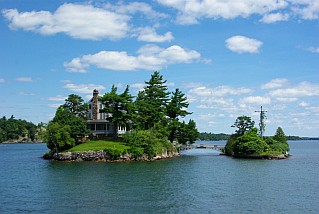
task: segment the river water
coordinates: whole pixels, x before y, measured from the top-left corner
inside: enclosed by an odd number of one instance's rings
[[[40,157],[47,149],[45,144],[0,144],[0,213],[319,213],[319,141],[291,141],[290,143],[292,157],[285,160],[251,160],[235,159],[224,156],[219,156],[215,150],[192,150],[185,152],[183,156],[178,158],[149,162],[113,163],[96,163],[92,162],[68,163],[42,160]],[[206,142],[204,143],[221,144],[225,142]]]

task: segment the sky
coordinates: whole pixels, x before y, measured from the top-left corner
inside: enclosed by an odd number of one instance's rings
[[[258,126],[260,106],[266,111],[266,135],[273,135],[279,125],[287,135],[293,135],[315,137],[319,135],[319,0],[191,0],[109,1],[99,0],[95,1],[31,0],[0,0],[0,116],[13,117],[37,123],[51,121],[58,106],[62,104],[69,94],[78,94],[87,101],[91,98],[93,89],[98,89],[101,95],[109,91],[113,83],[121,93],[128,84],[132,94],[136,95],[154,71],[159,71],[167,81],[170,92],[178,88],[188,97],[190,115],[184,120],[195,119],[199,132],[226,133],[230,134],[236,131],[232,127],[237,117],[243,115],[251,117]]]

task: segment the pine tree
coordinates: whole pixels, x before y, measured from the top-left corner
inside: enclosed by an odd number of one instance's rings
[[[138,113],[137,121],[138,123],[138,127],[142,129],[149,129],[153,127],[156,123],[165,121],[165,114],[166,108],[169,98],[168,99],[169,92],[167,91],[166,80],[163,80],[162,74],[161,76],[159,72],[154,72],[150,80],[145,82],[146,86],[145,86],[143,91],[140,91],[137,97],[136,101],[136,105]]]
[[[127,86],[125,90],[122,94],[118,94],[117,92],[117,88],[113,85],[110,92],[104,94],[100,99],[103,104],[104,104],[104,108],[99,111],[107,114],[108,115],[107,119],[114,124],[113,135],[116,138],[118,135],[118,126],[124,126],[128,128],[132,122],[132,119],[134,115],[134,109],[132,97],[129,92],[129,86]]]

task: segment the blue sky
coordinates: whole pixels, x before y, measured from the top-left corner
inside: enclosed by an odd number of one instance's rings
[[[319,137],[319,0],[265,0],[261,1],[249,0],[236,1],[230,0],[204,0],[104,1],[65,1],[33,0],[29,1],[11,0],[0,0],[1,17],[0,22],[0,48],[0,108],[1,116],[12,116],[36,123],[49,121],[54,115],[57,108],[69,94],[75,93],[88,100],[95,88],[102,94],[110,90],[112,84],[116,84],[121,92],[128,83],[133,95],[142,88],[144,83],[154,71],[159,71],[168,81],[169,90],[180,88],[187,96],[190,103],[189,110],[194,113],[189,117],[196,121],[200,132],[231,133],[235,130],[230,127],[238,116],[245,115],[249,116],[258,123],[259,114],[255,112],[262,106],[267,112],[266,135],[273,135],[277,127],[281,126],[287,135],[312,136]]]

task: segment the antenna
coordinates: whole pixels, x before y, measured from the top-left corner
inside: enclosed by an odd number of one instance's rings
[[[260,121],[259,125],[260,131],[260,138],[263,138],[263,134],[265,127],[263,120],[265,118],[265,114],[264,113],[268,111],[263,111],[262,107],[261,105],[261,110],[259,111],[254,111],[256,112],[260,112]]]

